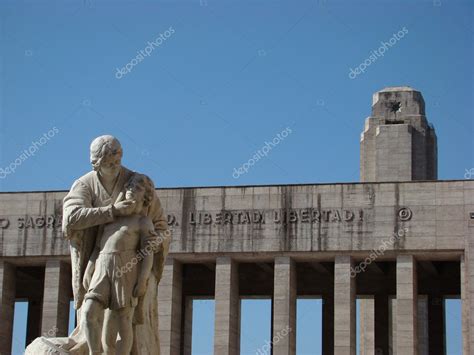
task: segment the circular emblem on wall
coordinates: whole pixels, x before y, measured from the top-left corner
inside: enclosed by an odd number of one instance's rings
[[[401,208],[398,212],[398,216],[401,221],[407,221],[411,219],[412,217],[412,211],[408,208]]]

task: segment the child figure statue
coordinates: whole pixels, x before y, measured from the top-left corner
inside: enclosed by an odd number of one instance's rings
[[[94,252],[87,266],[83,282],[86,290],[82,322],[89,349],[89,354],[110,354],[127,355],[131,353],[133,342],[133,322],[141,323],[144,319],[140,305],[140,299],[146,292],[148,279],[153,265],[153,253],[162,243],[149,243],[147,238],[152,236],[157,237],[152,220],[146,214],[147,208],[155,193],[152,182],[147,176],[135,173],[125,186],[125,199],[135,203],[135,209],[133,213],[127,216],[123,216],[103,226],[103,232],[99,234]]]

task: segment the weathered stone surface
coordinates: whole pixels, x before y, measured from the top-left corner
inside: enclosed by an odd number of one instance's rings
[[[367,118],[364,131],[361,136],[361,182],[387,181],[433,180],[437,178],[437,138],[433,127],[428,124],[425,115],[425,104],[421,93],[409,87],[393,87],[379,91],[373,95],[372,116]]]
[[[288,257],[277,257],[275,260],[274,283],[273,308],[273,332],[272,336],[273,346],[273,354],[278,355],[292,355],[296,354],[296,284],[296,268],[294,260]]]
[[[429,341],[430,334],[441,334],[442,327],[429,326],[429,319],[442,319],[442,312],[418,297],[418,293],[429,298],[461,294],[463,318],[463,346],[465,355],[474,347],[474,203],[474,181],[433,181],[437,178],[436,134],[426,119],[423,99],[420,93],[408,87],[384,89],[374,95],[371,117],[367,119],[361,142],[361,183],[157,189],[156,193],[164,210],[162,230],[172,230],[170,257],[164,264],[164,253],[158,264],[163,267],[162,280],[157,288],[161,269],[151,275],[146,295],[152,324],[138,329],[140,343],[134,353],[159,353],[160,347],[146,344],[157,344],[160,334],[162,354],[191,354],[192,304],[194,298],[216,299],[214,353],[219,354],[237,354],[239,350],[240,297],[264,297],[273,300],[273,354],[295,354],[296,316],[296,298],[310,296],[323,298],[323,354],[355,354],[355,295],[368,298],[362,308],[361,354],[438,354],[427,347],[441,346],[441,342]],[[65,191],[50,192],[0,193],[0,336],[7,341],[0,342],[0,353],[10,353],[14,297],[34,300],[28,327],[30,335],[55,329],[64,334],[68,299],[66,287],[70,255],[69,243],[62,233],[62,214]],[[69,353],[79,355],[87,353],[85,338],[38,338],[29,347],[26,354]],[[108,210],[99,224],[108,223]],[[75,344],[73,339],[78,341],[78,350],[68,351]],[[109,201],[103,201],[102,207],[109,208]],[[354,269],[365,263],[364,270]]]
[[[266,187],[268,194],[261,195],[262,188],[245,187],[241,188],[228,187],[220,189],[211,188],[208,196],[207,188],[185,189],[158,189],[157,193],[162,200],[173,234],[170,253],[217,253],[236,252],[243,253],[292,251],[296,252],[349,250],[360,251],[377,248],[383,240],[388,240],[397,229],[407,228],[407,232],[389,250],[407,250],[411,249],[430,250],[463,249],[467,232],[466,225],[469,221],[469,211],[474,208],[464,204],[465,199],[474,199],[474,181],[458,182],[433,181],[392,183],[274,186]],[[33,215],[17,214],[9,212],[0,216],[9,225],[3,228],[3,243],[0,251],[1,257],[42,256],[69,256],[68,242],[62,236],[59,223],[61,219],[61,203],[57,193],[29,193],[29,199],[11,200],[18,194],[0,193],[0,206],[9,205],[15,210],[26,210],[29,205],[55,206],[56,213],[37,213]],[[274,221],[276,212],[280,221],[284,210],[296,214],[297,222],[279,223]],[[329,219],[311,223],[307,222],[312,211],[329,212]],[[404,222],[398,215],[401,208],[408,208],[413,216]],[[233,213],[232,223],[218,223],[225,213]],[[51,227],[40,227],[45,217],[54,222]],[[354,218],[349,221],[344,220],[344,213],[354,213]],[[279,202],[272,206],[267,196],[273,197]],[[261,216],[265,217],[265,223],[259,223]],[[246,213],[250,213],[250,222],[247,221]],[[252,201],[260,201],[256,206]]]
[[[355,278],[351,272],[353,268],[353,260],[351,256],[347,255],[338,255],[335,259],[334,282],[334,355],[355,355],[356,353],[356,289],[356,283]]]
[[[416,355],[418,352],[417,305],[417,294],[416,259],[411,255],[399,255],[397,258],[397,295],[396,302],[397,306],[396,317],[397,326],[396,337],[396,342],[397,354]]]
[[[54,338],[46,337],[42,336],[42,337],[37,338],[27,347],[25,351],[25,355],[62,355],[66,354],[71,355],[89,355],[86,347],[75,348],[76,343],[67,337],[59,338]]]
[[[158,288],[158,297],[161,302],[158,303],[158,307],[160,323],[159,327],[161,348],[162,355],[180,355],[181,330],[182,307],[182,271],[181,264],[175,259],[171,257],[166,260],[162,278]]]
[[[15,266],[3,260],[0,260],[0,339],[2,340],[0,343],[0,354],[9,354],[11,353],[13,325],[15,294]]]
[[[224,256],[217,258],[216,263],[215,312],[215,323],[214,328],[215,332],[214,339],[214,354],[221,354],[238,355],[240,352],[240,306],[239,289],[238,264],[229,257]]]

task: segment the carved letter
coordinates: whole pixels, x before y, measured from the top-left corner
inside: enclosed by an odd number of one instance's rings
[[[330,212],[332,211],[324,210],[322,211],[323,219],[324,221],[328,222],[329,220]]]
[[[5,218],[6,219],[1,218],[3,219],[0,219],[0,227],[1,229],[5,229],[8,228],[8,227],[10,223],[9,219]]]
[[[354,214],[353,212],[348,210],[344,210],[344,220],[348,222],[348,221],[352,221],[354,218]]]
[[[43,217],[37,217],[35,221],[35,223],[36,227],[41,228],[43,228],[45,225],[45,218]]]
[[[208,213],[204,213],[203,220],[203,224],[206,224],[207,225],[212,223],[212,218],[210,214]]]
[[[249,224],[251,220],[250,221],[250,216],[249,212],[243,212],[242,215],[242,223],[245,224]]]
[[[312,213],[312,223],[316,222],[320,223],[321,219],[321,214],[319,210],[313,210]]]
[[[309,214],[308,210],[303,210],[301,213],[301,222],[304,223],[308,223],[309,221]]]
[[[279,211],[274,211],[274,223],[279,223],[277,224],[281,223],[281,219]]]
[[[340,214],[338,210],[334,210],[333,213],[332,221],[340,222],[341,220]]]
[[[289,213],[289,223],[296,223],[298,221],[298,217],[296,211],[291,210]]]

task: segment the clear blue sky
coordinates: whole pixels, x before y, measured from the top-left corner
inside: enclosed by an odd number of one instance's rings
[[[149,174],[159,187],[324,182],[359,181],[359,135],[370,110],[372,93],[387,86],[409,85],[421,91],[425,97],[428,118],[439,134],[439,179],[463,179],[467,169],[474,168],[473,79],[473,2],[432,0],[422,1],[220,1],[209,0],[183,1],[2,1],[0,7],[0,167],[4,169],[47,132],[55,128],[58,132],[12,172],[0,179],[0,191],[68,189],[73,180],[89,170],[88,144],[97,135],[108,133],[118,136],[125,149],[124,162],[130,168]],[[287,126],[293,132],[265,158],[236,180],[231,174]],[[404,27],[409,32],[353,80],[349,78],[350,68],[356,68],[376,49]],[[173,32],[120,79],[116,78],[117,68],[122,68],[170,27]]]

